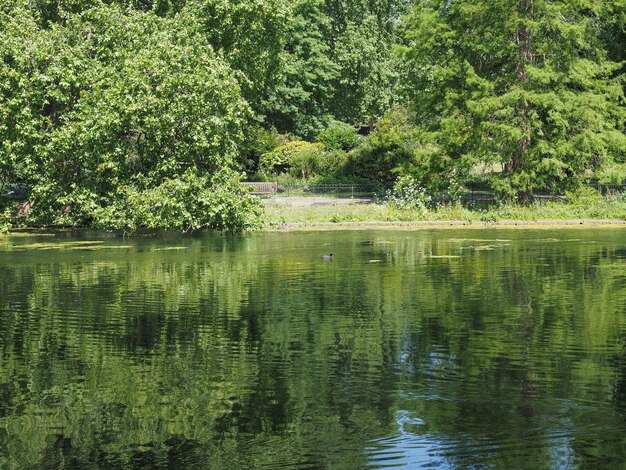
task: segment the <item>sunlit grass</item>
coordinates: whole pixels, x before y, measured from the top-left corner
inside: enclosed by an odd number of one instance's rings
[[[556,202],[545,202],[526,205],[506,204],[493,207],[487,210],[470,209],[458,203],[427,209],[398,209],[384,203],[358,204],[345,204],[341,203],[305,206],[293,206],[283,203],[267,202],[265,208],[265,226],[272,227],[293,223],[332,223],[355,222],[405,222],[444,221],[483,222],[518,221],[534,222],[556,220],[626,220],[626,197],[614,196],[592,201],[577,201],[572,203]]]

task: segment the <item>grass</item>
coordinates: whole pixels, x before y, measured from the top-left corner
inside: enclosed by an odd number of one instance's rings
[[[399,209],[385,203],[364,203],[348,204],[342,202],[320,205],[294,206],[287,203],[278,203],[271,199],[265,200],[264,228],[271,228],[293,223],[321,223],[330,224],[350,222],[364,223],[393,222],[403,223],[408,222],[440,222],[451,221],[468,223],[494,223],[510,221],[530,222],[576,220],[615,220],[626,221],[626,194],[615,194],[603,198],[598,195],[591,197],[572,198],[569,203],[559,202],[545,202],[528,205],[506,204],[493,207],[487,210],[471,209],[459,203],[441,206],[431,209],[422,208],[406,209]],[[6,213],[0,213],[0,233],[7,232],[11,227]]]
[[[265,209],[265,225],[269,228],[291,223],[331,223],[354,222],[413,222],[436,221],[489,222],[514,221],[525,221],[530,222],[556,220],[626,220],[626,195],[616,195],[604,198],[584,199],[568,202],[549,202],[526,205],[507,204],[496,206],[487,210],[470,209],[460,204],[443,205],[433,209],[398,209],[384,203],[360,204],[344,204],[340,203],[323,205],[303,206],[293,206],[267,201]]]

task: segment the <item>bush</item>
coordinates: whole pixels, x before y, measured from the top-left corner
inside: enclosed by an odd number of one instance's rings
[[[427,210],[427,204],[432,202],[431,198],[426,193],[425,189],[412,177],[407,175],[399,178],[394,185],[393,190],[388,192],[388,204],[397,209],[412,209]]]
[[[581,186],[575,190],[567,192],[566,196],[568,203],[574,206],[578,206],[585,207],[591,206],[599,204],[602,200],[602,196],[601,192],[592,187],[586,186]]]
[[[313,143],[302,141],[292,141],[271,151],[261,156],[260,165],[261,170],[267,174],[276,174],[287,173],[296,177],[307,178],[317,173],[320,167],[320,163],[324,157],[325,153],[324,146],[319,143]]]
[[[0,209],[0,233],[5,233],[9,231],[12,227],[12,221],[13,219],[12,214],[13,212],[11,207],[5,207],[4,209]]]
[[[625,179],[626,171],[626,164],[621,164],[613,164],[607,165],[597,172],[597,176],[599,183],[604,184],[608,184],[619,185],[623,183]]]
[[[392,186],[402,168],[417,164],[416,153],[419,147],[415,129],[405,112],[397,111],[386,116],[378,123],[374,130],[362,144],[350,152],[345,171],[350,174],[379,182],[386,186]]]
[[[294,139],[291,135],[279,133],[275,128],[267,129],[260,127],[250,127],[245,129],[245,136],[239,151],[237,160],[240,165],[248,174],[252,175],[260,171],[260,160],[263,155],[272,151],[278,147],[283,146]]]
[[[348,160],[348,154],[342,151],[325,151],[318,155],[314,163],[314,174],[320,177],[331,178],[340,178],[342,175]]]
[[[197,230],[203,228],[238,231],[253,228],[259,224],[261,209],[258,199],[247,193],[230,171],[224,170],[211,177],[197,175],[190,171],[175,179],[167,179],[157,186],[141,190],[131,186],[121,187],[113,204],[103,207],[92,207],[93,226],[103,228],[113,228],[133,231],[138,228],[171,228],[183,231]]]
[[[329,126],[318,134],[315,141],[322,143],[328,150],[340,150],[347,151],[356,147],[359,141],[359,137],[355,128],[349,124],[338,121],[333,121]]]

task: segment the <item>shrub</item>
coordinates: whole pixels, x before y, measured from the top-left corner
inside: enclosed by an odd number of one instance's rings
[[[92,207],[91,214],[94,219],[93,223],[94,227],[134,230],[141,227],[148,228],[171,228],[183,231],[197,230],[203,228],[238,231],[258,226],[261,210],[258,199],[247,193],[230,171],[224,170],[210,177],[206,175],[201,176],[189,171],[180,177],[173,179],[165,179],[162,184],[142,190],[132,186],[124,186],[120,188],[114,203],[104,207]]]
[[[587,186],[582,186],[574,190],[567,192],[566,196],[568,203],[574,206],[578,206],[585,207],[591,206],[599,204],[602,200],[602,196],[601,192],[591,187]]]
[[[393,207],[399,209],[415,209],[426,210],[429,203],[432,202],[431,198],[427,195],[425,189],[412,177],[408,175],[399,178],[394,185],[393,190],[388,192],[388,203]]]
[[[319,166],[319,162],[325,153],[324,146],[319,143],[313,143],[302,141],[293,141],[279,147],[261,156],[260,165],[261,170],[267,174],[275,174],[288,173],[297,177],[308,178],[317,172]]]
[[[353,150],[349,155],[346,167],[346,172],[358,176],[372,180],[378,181],[387,186],[391,186],[397,178],[398,173],[404,168],[417,163],[416,157],[419,147],[415,129],[406,113],[398,111],[387,115],[379,122],[374,130],[363,143]]]
[[[601,184],[608,184],[619,185],[623,183],[625,179],[626,171],[626,164],[615,164],[607,165],[600,170],[597,174],[598,180]]]
[[[263,155],[272,151],[278,147],[283,146],[294,139],[291,135],[279,133],[275,128],[266,129],[261,127],[250,127],[245,130],[244,140],[239,150],[237,161],[246,172],[251,175],[257,173],[260,169],[260,160]]]
[[[340,150],[347,151],[356,147],[359,141],[359,137],[355,128],[349,124],[338,121],[332,121],[331,124],[317,135],[316,141],[322,143],[328,150]]]
[[[13,212],[11,207],[5,207],[4,209],[0,209],[0,233],[5,233],[9,231],[12,227],[12,221],[13,219],[12,214]]]

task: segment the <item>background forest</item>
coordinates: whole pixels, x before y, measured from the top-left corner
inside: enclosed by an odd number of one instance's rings
[[[198,0],[4,0],[0,8],[0,185],[26,194],[31,204],[28,224],[58,224],[112,228],[159,227],[190,229],[205,227],[240,229],[254,225],[260,214],[259,205],[237,184],[242,178],[342,182],[375,182],[383,187],[432,195],[454,195],[460,188],[479,182],[489,185],[503,200],[527,202],[535,191],[558,193],[574,190],[591,179],[621,184],[626,172],[625,100],[626,6],[623,0],[500,0],[488,2],[477,0]],[[3,216],[11,219],[14,208],[8,205]]]

